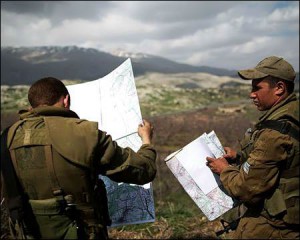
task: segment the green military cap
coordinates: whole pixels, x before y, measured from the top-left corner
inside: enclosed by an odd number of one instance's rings
[[[238,71],[239,76],[243,79],[247,80],[254,79],[258,79],[263,78],[269,76],[277,77],[278,78],[289,81],[294,81],[296,75],[292,65],[285,60],[283,58],[274,56],[271,56],[266,58],[259,62],[255,68],[243,70]]]

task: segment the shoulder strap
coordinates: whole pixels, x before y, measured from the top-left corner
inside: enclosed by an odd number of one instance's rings
[[[50,145],[49,145],[44,146],[44,147],[46,162],[47,169],[49,174],[52,187],[52,192],[55,197],[60,201],[62,201],[65,199],[63,198],[64,192],[60,185],[57,177],[55,172],[52,155],[52,150]]]
[[[282,120],[268,120],[263,122],[256,125],[256,129],[260,130],[266,128],[272,129],[277,131],[283,134],[286,134],[298,141],[299,141],[299,128],[297,129],[291,125],[292,124],[285,119]],[[299,166],[293,167],[294,168],[289,168],[290,165],[292,160],[288,161],[284,170],[281,174],[281,177],[288,178],[299,177]]]
[[[9,127],[5,129],[1,135],[1,172],[5,186],[7,197],[7,204],[9,209],[10,215],[13,221],[17,220],[21,220],[23,218],[24,214],[22,210],[23,206],[22,198],[23,194],[23,191],[16,175],[15,169],[14,169],[9,151],[7,147],[7,137],[9,129]]]
[[[277,131],[283,134],[286,134],[295,139],[299,141],[299,129],[294,128],[288,121],[284,120],[269,120],[265,121],[256,125],[256,129],[260,130],[266,128],[272,129]]]

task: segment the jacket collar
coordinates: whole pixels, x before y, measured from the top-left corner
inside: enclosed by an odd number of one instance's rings
[[[74,118],[79,118],[77,114],[74,112],[68,109],[60,107],[48,106],[40,106],[42,107],[38,107],[31,110],[21,110],[19,111],[20,119],[23,119],[32,117],[45,116],[56,116]]]
[[[273,118],[272,115],[277,115],[276,112],[285,105],[289,104],[291,102],[297,101],[297,97],[295,93],[294,93],[290,95],[285,99],[281,102],[277,104],[270,109],[264,114],[259,118],[259,122],[260,122],[264,121],[268,119],[272,119]]]

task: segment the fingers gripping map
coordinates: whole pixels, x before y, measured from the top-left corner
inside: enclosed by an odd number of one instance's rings
[[[67,86],[71,99],[71,110],[75,111],[80,118],[98,122],[101,130],[106,132],[122,147],[129,147],[136,151],[140,148],[142,142],[137,132],[138,125],[142,123],[142,119],[138,97],[136,89],[132,67],[130,59],[128,59],[113,71],[104,77],[97,80],[84,83]],[[109,214],[112,221],[112,226],[151,222],[155,221],[155,213],[152,186],[151,183],[144,185],[138,185],[115,182],[104,176],[98,176],[104,181],[108,195]]]

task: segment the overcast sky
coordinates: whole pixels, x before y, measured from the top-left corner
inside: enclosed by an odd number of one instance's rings
[[[200,66],[210,66],[237,70],[254,66],[264,57],[272,55],[282,56],[294,65],[295,70],[299,72],[299,1],[179,1],[31,1],[1,1],[1,46],[60,46],[75,45],[82,47],[94,48],[107,52],[117,49],[122,49],[129,52],[140,52],[164,57],[174,61]]]

